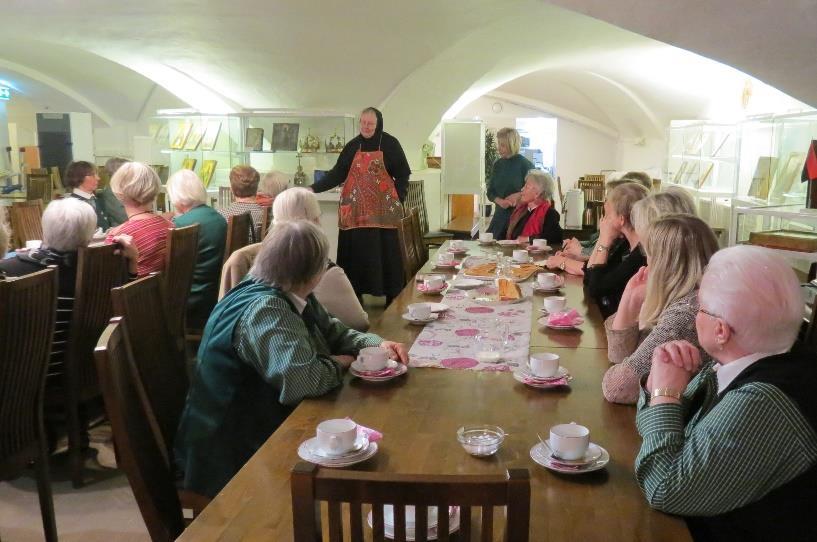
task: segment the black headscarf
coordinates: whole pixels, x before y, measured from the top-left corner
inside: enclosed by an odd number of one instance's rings
[[[398,140],[383,130],[384,124],[382,113],[374,107],[370,107],[363,110],[363,112],[373,112],[377,119],[377,126],[374,134],[369,139],[360,134],[347,143],[338,158],[336,165],[318,182],[312,185],[313,190],[317,193],[329,190],[339,185],[345,181],[357,151],[370,152],[380,149],[383,153],[386,170],[394,180],[399,199],[403,202],[407,191],[409,178],[411,171],[403,150]]]

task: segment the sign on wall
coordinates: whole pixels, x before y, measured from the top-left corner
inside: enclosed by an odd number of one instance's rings
[[[10,100],[10,87],[0,86],[0,100]]]

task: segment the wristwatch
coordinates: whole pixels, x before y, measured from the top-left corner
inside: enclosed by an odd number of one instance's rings
[[[566,267],[566,261],[564,258],[562,262],[559,266],[559,269],[564,271]]]
[[[669,388],[657,388],[652,391],[651,398],[664,397],[669,397],[673,398],[677,400],[681,400],[682,392]]]
[[[606,246],[600,243],[597,243],[596,247],[596,251],[599,252],[603,252],[608,251],[610,247],[608,246]]]

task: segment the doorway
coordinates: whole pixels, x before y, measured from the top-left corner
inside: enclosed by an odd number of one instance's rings
[[[58,167],[62,179],[65,175],[65,170],[73,158],[70,122],[69,114],[37,113],[38,146],[40,151],[41,167],[45,168]]]

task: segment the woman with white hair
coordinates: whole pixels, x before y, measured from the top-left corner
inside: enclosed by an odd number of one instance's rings
[[[223,260],[227,230],[226,220],[216,211],[207,205],[207,193],[201,180],[193,171],[183,169],[170,176],[165,189],[176,211],[172,221],[176,228],[199,224],[197,259],[193,274],[190,294],[188,298],[186,321],[188,327],[199,329],[203,328],[210,313],[218,300],[219,279]]]
[[[360,331],[366,331],[369,327],[368,315],[363,308],[348,278],[342,268],[330,260],[327,260],[327,268],[314,292],[315,296],[328,312],[350,328]],[[284,191],[278,196],[273,204],[273,225],[299,220],[307,220],[319,226],[321,213],[318,200],[312,191],[298,186]],[[261,248],[261,242],[243,248],[233,253],[223,267],[221,278],[221,297],[244,278]]]
[[[263,207],[271,207],[276,197],[288,188],[288,177],[285,173],[275,170],[265,174],[261,179],[258,186],[256,197],[256,202]]]
[[[641,378],[649,374],[653,350],[657,346],[670,340],[683,339],[695,345],[698,341],[694,323],[698,308],[697,287],[708,261],[718,249],[717,240],[708,225],[698,218],[690,215],[674,214],[660,218],[649,225],[642,245],[646,254],[647,266],[640,268],[627,284],[616,313],[605,320],[609,360],[614,364],[604,375],[602,385],[603,396],[610,402],[632,404],[637,401]]]
[[[173,227],[172,223],[154,212],[155,200],[161,187],[159,177],[152,168],[139,162],[129,162],[121,165],[110,181],[111,189],[124,206],[128,220],[119,226],[110,230],[105,242],[112,242],[116,236],[124,234],[131,236],[139,252],[139,259],[137,264],[139,277],[146,276],[152,272],[163,271],[168,230]]]
[[[518,131],[513,128],[506,127],[497,131],[496,138],[499,157],[494,163],[491,172],[486,184],[488,199],[494,203],[493,215],[487,231],[493,234],[496,239],[505,239],[510,218],[515,206],[519,203],[520,193],[524,185],[526,176],[535,167],[530,161],[520,154],[521,142],[521,137]]]
[[[704,362],[696,345],[679,339],[655,348],[649,378],[641,391],[636,423],[643,442],[635,464],[636,478],[651,507],[685,517],[694,540],[760,540],[817,541],[817,401],[813,398],[817,383],[817,365],[814,353],[794,345],[803,315],[803,301],[797,277],[783,258],[762,247],[736,246],[714,254],[701,280],[695,324],[700,344],[715,363]]]
[[[184,476],[184,487],[207,496],[215,496],[303,399],[320,396],[341,385],[345,371],[363,347],[380,346],[401,362],[408,363],[405,345],[385,340],[376,335],[354,331],[329,315],[312,293],[326,270],[329,244],[323,232],[312,222],[302,220],[276,224],[267,236],[248,277],[217,304],[207,324],[199,351],[199,363],[191,385],[175,442],[175,459]]]
[[[532,169],[527,174],[520,195],[519,202],[511,214],[504,239],[514,239],[527,242],[533,239],[546,239],[549,244],[560,244],[562,240],[562,230],[559,223],[560,216],[552,204],[554,192],[554,183],[550,174],[541,170]]]

